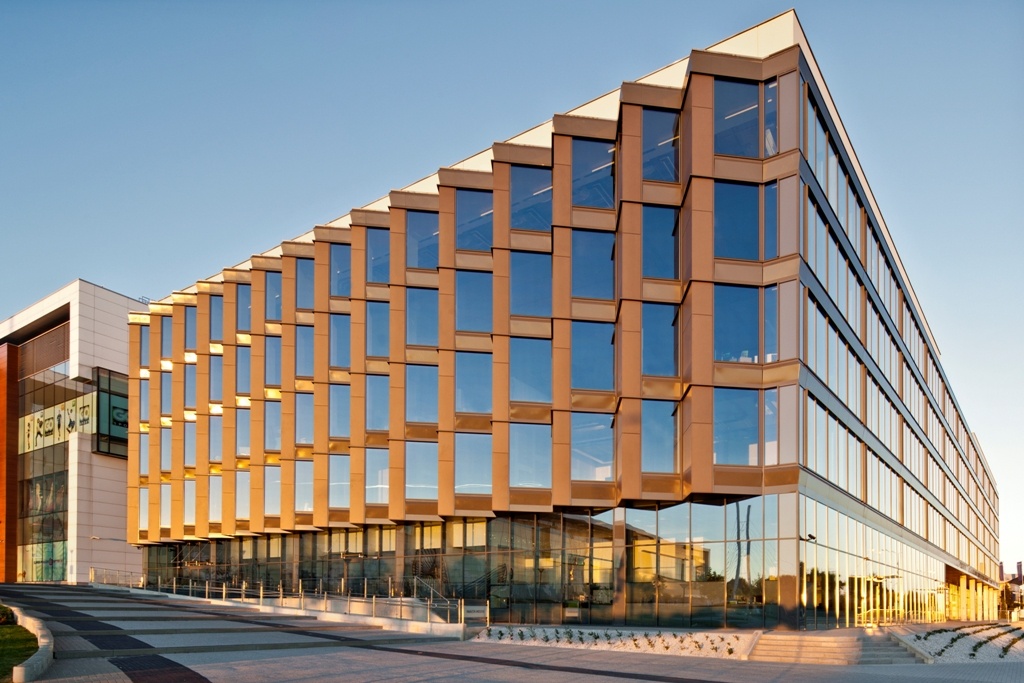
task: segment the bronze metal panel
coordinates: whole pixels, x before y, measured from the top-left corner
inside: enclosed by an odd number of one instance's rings
[[[546,252],[550,253],[552,250],[552,234],[548,232],[513,230],[510,233],[509,245],[511,249],[542,252]]]
[[[612,141],[616,138],[618,122],[614,120],[600,119],[561,114],[557,114],[552,117],[553,130],[554,134],[561,136],[583,137],[601,139]]]
[[[640,106],[629,104],[620,104],[618,147],[615,159],[616,190],[619,194],[620,201],[631,202],[641,201],[642,195],[642,118],[643,110]]]
[[[572,319],[599,321],[604,322],[615,322],[617,311],[617,307],[615,301],[604,301],[580,299],[571,299],[571,315]]]
[[[614,231],[616,228],[616,214],[614,210],[593,209],[585,208],[573,207],[571,211],[571,223],[573,227],[599,230]]]
[[[677,110],[681,108],[684,89],[675,87],[632,82],[622,82],[620,89],[620,102],[643,106]]]
[[[588,412],[612,412],[615,410],[618,400],[615,392],[603,392],[583,390],[571,390],[571,408],[574,410]]]
[[[510,320],[509,333],[513,336],[544,338],[551,338],[552,334],[552,320],[547,318],[529,318],[518,316],[511,316]]]
[[[646,301],[658,301],[670,303],[679,303],[682,299],[682,287],[677,281],[644,279],[642,282],[642,298]]]
[[[438,173],[439,180],[438,184],[442,186],[471,189],[492,190],[493,186],[492,174],[488,172],[449,168],[439,168]]]
[[[388,211],[384,211],[361,209],[353,209],[349,212],[352,227],[369,227],[390,228],[390,216]]]
[[[551,423],[551,407],[546,405],[509,402],[509,408],[510,420],[520,422],[547,423]]]
[[[544,147],[496,142],[492,146],[493,161],[515,164],[550,167],[552,163],[552,151],[551,147]]]
[[[682,186],[676,183],[671,183],[651,181],[644,181],[642,189],[642,200],[644,204],[656,204],[676,207],[680,206],[682,199]]]
[[[510,491],[510,507],[513,510],[532,511],[552,511],[551,490],[536,489],[512,488]]]
[[[714,176],[718,178],[750,183],[761,183],[763,176],[763,165],[761,160],[727,156],[716,156],[714,163]]]
[[[492,420],[490,415],[480,414],[456,413],[455,418],[454,427],[455,431],[490,432]]]
[[[396,190],[392,190],[389,194],[389,203],[392,208],[401,209],[406,209],[437,212],[439,209],[439,198],[437,194],[433,194]]]

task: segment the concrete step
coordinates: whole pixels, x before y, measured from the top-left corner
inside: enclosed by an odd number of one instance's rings
[[[886,636],[859,634],[829,635],[815,633],[803,634],[785,634],[769,633],[761,636],[749,659],[754,661],[804,663],[813,664],[833,664],[837,665],[918,663],[917,657]]]

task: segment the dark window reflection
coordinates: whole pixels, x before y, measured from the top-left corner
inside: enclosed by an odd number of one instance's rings
[[[552,217],[552,173],[550,169],[524,166],[511,166],[510,195],[511,205],[510,226],[515,229],[546,231],[550,230]]]
[[[573,142],[573,155],[572,160],[573,182],[572,200],[574,205],[599,208],[614,208],[614,175],[615,147],[614,142],[582,139],[576,138]]]
[[[758,138],[759,120],[758,104],[759,86],[755,83],[716,79],[715,84],[715,153],[720,154],[759,158],[760,146]]]
[[[674,182],[678,180],[678,172],[679,112],[654,109],[644,109],[642,134],[643,152],[643,179],[648,180]]]

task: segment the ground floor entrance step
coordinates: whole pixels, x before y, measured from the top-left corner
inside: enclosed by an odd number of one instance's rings
[[[918,658],[886,634],[876,632],[870,634],[859,630],[838,634],[834,632],[821,633],[767,632],[762,635],[749,657],[750,661],[848,665],[889,664],[909,664],[918,663]]]

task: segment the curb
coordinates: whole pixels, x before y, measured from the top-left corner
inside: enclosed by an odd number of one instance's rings
[[[43,621],[37,618],[27,616],[22,608],[10,607],[18,619],[18,624],[36,636],[38,643],[38,651],[21,664],[13,667],[12,674],[13,683],[25,683],[36,680],[49,668],[53,661],[53,637]]]

